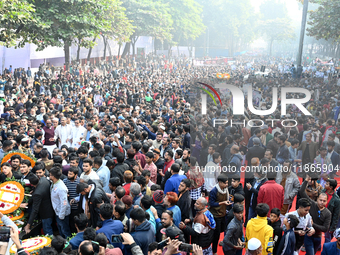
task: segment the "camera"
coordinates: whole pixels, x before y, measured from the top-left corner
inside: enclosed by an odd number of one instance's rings
[[[9,242],[10,238],[10,228],[8,227],[2,226],[4,227],[0,227],[0,242]]]
[[[189,253],[193,253],[193,246],[189,244],[185,243],[183,243],[179,246],[178,250],[181,251]],[[166,239],[158,243],[157,249],[161,249],[162,250],[168,243],[168,239]]]

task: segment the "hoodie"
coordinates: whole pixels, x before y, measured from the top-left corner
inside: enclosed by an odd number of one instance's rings
[[[243,155],[242,157],[241,153],[235,153],[237,154],[233,154],[231,157],[229,164],[231,171],[233,174],[236,173],[239,175],[240,175],[241,168],[241,164],[243,160]]]
[[[267,217],[263,217],[257,216],[258,217],[249,220],[247,224],[246,231],[246,242],[247,242],[252,238],[254,237],[260,240],[263,248],[263,252],[262,253],[263,255],[272,254],[273,250],[273,227],[269,226],[267,221]]]
[[[209,199],[210,211],[213,215],[215,218],[224,217],[225,217],[226,213],[227,205],[224,204],[220,205],[218,204],[221,202],[229,200],[229,194],[227,186],[225,189],[221,190],[218,183],[217,183],[214,188],[210,191]]]
[[[134,239],[136,243],[136,244],[140,246],[142,250],[144,255],[147,255],[148,253],[148,245],[153,242],[155,241],[154,230],[150,222],[148,221],[144,221],[143,223],[135,228],[135,232],[131,233],[131,234]]]

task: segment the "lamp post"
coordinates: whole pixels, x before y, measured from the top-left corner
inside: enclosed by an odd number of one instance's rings
[[[307,18],[308,6],[308,0],[304,0],[303,3],[303,12],[301,26],[300,38],[299,47],[298,55],[297,60],[297,66],[301,65],[302,60],[303,46],[305,30],[306,22]]]

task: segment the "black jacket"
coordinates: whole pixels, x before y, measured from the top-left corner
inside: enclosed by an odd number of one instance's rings
[[[234,218],[229,224],[227,228],[226,234],[223,240],[223,250],[224,254],[228,254],[228,251],[235,251],[234,246],[237,246],[238,240],[239,239],[241,239],[243,235],[243,230],[242,221],[238,221],[234,216]]]
[[[99,182],[95,180],[89,180],[88,183],[90,185],[94,185],[95,187],[92,193],[90,198],[88,198],[90,217],[89,227],[91,226],[94,228],[98,226],[98,221],[100,220],[99,215],[99,209],[96,205],[103,203],[101,202],[108,203],[110,202],[105,192]],[[78,205],[78,209],[79,213],[85,212],[83,211],[82,204],[83,198],[84,196],[80,194],[80,199]]]
[[[129,166],[127,164],[123,163],[117,163],[117,164],[111,172],[110,177],[110,178],[115,177],[119,177],[122,184],[123,182],[124,184],[124,181],[123,176],[125,171],[128,170],[129,170]]]
[[[250,148],[249,147],[246,157],[247,162],[248,160],[248,166],[252,165],[251,164],[251,159],[255,157],[258,157],[260,161],[264,156],[265,152],[265,149],[261,146],[254,146]]]
[[[189,191],[184,192],[177,202],[177,206],[180,208],[181,212],[181,221],[185,222],[183,221],[186,219],[190,219],[191,217],[191,199]]]
[[[282,237],[282,232],[283,230],[281,226],[281,221],[279,220],[273,223],[272,224],[270,220],[268,220],[268,225],[269,225],[273,228],[274,232],[273,245],[274,247],[273,254],[278,254],[277,252],[280,242],[280,241]]]
[[[39,215],[40,219],[44,219],[53,218],[54,216],[54,212],[51,201],[50,190],[50,186],[51,184],[49,180],[48,180],[44,177],[42,177],[39,181],[39,182],[32,194],[32,196],[29,202],[32,207],[32,211],[29,215],[28,224],[32,225],[33,222]]]
[[[255,178],[252,184],[251,182],[252,188],[250,189],[251,197],[253,193],[253,198],[251,202],[251,206],[255,211],[255,209],[257,205],[257,201],[258,193],[260,188],[267,180],[267,178],[264,178],[257,187],[255,190],[254,186],[256,182]]]
[[[202,149],[200,153],[199,165],[203,167],[205,167],[207,163],[208,151],[208,147],[203,149]]]

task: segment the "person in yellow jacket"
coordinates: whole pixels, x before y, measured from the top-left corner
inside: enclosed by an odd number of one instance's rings
[[[260,240],[263,248],[262,255],[272,255],[273,251],[273,228],[267,224],[267,215],[270,209],[268,205],[264,203],[263,203],[256,205],[256,209],[257,217],[252,219],[248,221],[246,228],[246,246],[248,249],[248,241],[252,238],[254,237]]]

